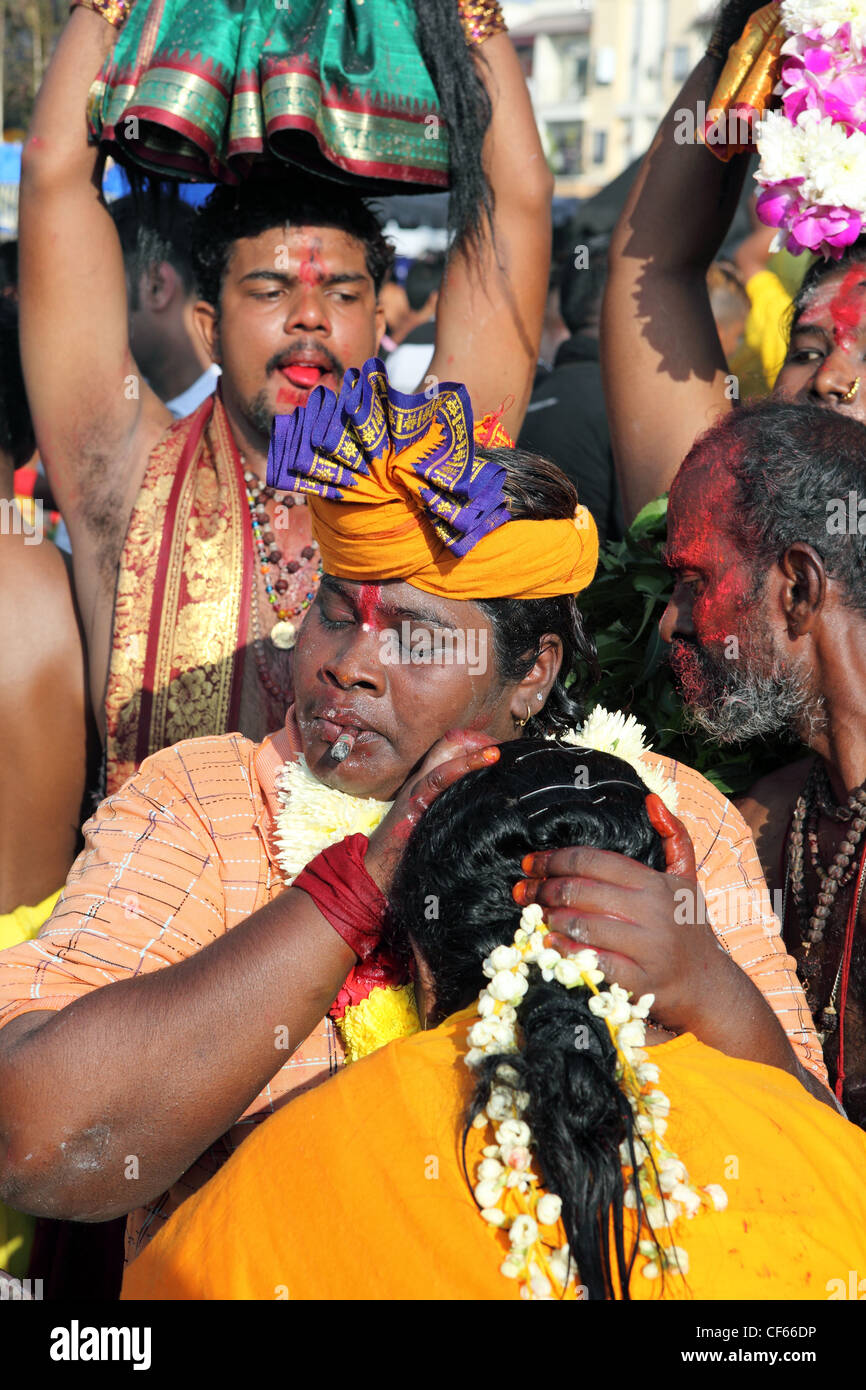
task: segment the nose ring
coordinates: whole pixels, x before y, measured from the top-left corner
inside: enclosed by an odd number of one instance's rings
[[[840,398],[843,403],[848,403],[854,400],[857,395],[859,388],[861,379],[857,377],[849,389],[847,393]]]

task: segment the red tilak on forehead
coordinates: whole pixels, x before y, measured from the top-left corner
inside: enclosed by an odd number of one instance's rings
[[[837,344],[844,348],[849,347],[855,334],[861,323],[866,305],[863,292],[866,275],[866,265],[861,264],[854,267],[847,272],[837,292],[830,303],[830,311],[834,326],[834,337]]]
[[[374,628],[377,624],[377,609],[381,599],[381,585],[363,583],[360,588],[357,597],[357,609],[363,625]]]
[[[325,272],[320,262],[317,261],[318,245],[314,243],[308,249],[299,269],[299,278],[306,285],[319,285],[325,277]]]

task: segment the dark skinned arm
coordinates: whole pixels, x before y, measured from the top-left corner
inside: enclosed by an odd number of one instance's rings
[[[290,888],[193,956],[96,989],[58,1011],[19,1016],[0,1030],[0,1201],[44,1217],[99,1221],[130,1211],[162,1194],[241,1115],[285,1062],[284,1028],[293,1052],[321,1021],[357,958],[303,891]],[[186,890],[219,914],[222,900],[217,855],[202,854],[202,839],[184,833],[183,815],[196,815],[196,806],[177,803],[159,813],[151,800],[125,819],[116,797],[102,814],[105,833],[94,854],[114,844],[126,850],[129,832],[149,835],[156,848],[126,881],[119,863],[109,863],[107,877],[117,884],[94,918],[95,926],[122,934],[126,903],[159,868],[160,845],[169,841],[172,862],[204,864],[198,879]],[[368,869],[385,890],[413,823],[446,785],[498,755],[484,735],[459,733],[439,741],[370,842]],[[165,918],[164,904],[149,918],[145,902],[136,908],[144,925],[134,944],[153,939],[152,922]],[[138,1159],[138,1180],[130,1182],[124,1172],[130,1155]],[[173,919],[175,935],[184,933],[182,906]],[[78,886],[91,899],[86,871]],[[105,881],[105,859],[94,868]],[[122,794],[131,808],[130,782]]]
[[[728,370],[710,306],[705,276],[731,224],[749,164],[746,154],[722,163],[700,142],[678,143],[689,128],[681,113],[692,113],[694,130],[699,101],[708,104],[722,68],[722,60],[705,56],[693,71],[668,112],[642,164],[613,234],[609,254],[609,274],[602,313],[601,360],[611,437],[626,520],[630,521],[646,503],[668,490],[679,465],[696,438],[733,406],[726,392]],[[727,42],[733,42],[756,5],[728,6]]]

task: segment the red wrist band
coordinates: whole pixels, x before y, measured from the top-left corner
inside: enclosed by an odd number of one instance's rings
[[[387,900],[364,867],[364,855],[370,843],[364,834],[354,834],[320,852],[295,879],[293,886],[307,893],[330,924],[361,960],[365,960],[378,946]]]

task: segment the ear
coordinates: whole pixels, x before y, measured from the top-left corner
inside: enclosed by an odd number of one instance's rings
[[[146,287],[146,304],[153,312],[161,312],[168,308],[179,291],[183,297],[183,286],[177,271],[167,260],[152,265],[145,275],[144,280]]]
[[[435,986],[432,973],[426,960],[414,942],[410,938],[410,944],[415,963],[415,996],[417,1009],[422,1028],[426,1028],[435,1011],[436,1001]]]
[[[783,578],[780,594],[780,602],[787,626],[789,637],[793,639],[804,636],[813,630],[826,604],[828,580],[821,557],[813,548],[804,542],[796,542],[785,551],[777,565]]]
[[[192,306],[193,319],[196,330],[209,356],[213,362],[221,365],[218,326],[218,316],[215,306],[204,300],[198,299]]]
[[[556,634],[547,633],[541,638],[538,655],[529,673],[513,690],[510,705],[511,717],[518,723],[541,712],[562,665],[563,651],[561,638]]]
[[[386,331],[387,324],[385,310],[377,297],[375,313],[375,334],[376,348],[377,354],[380,347],[382,338]]]

